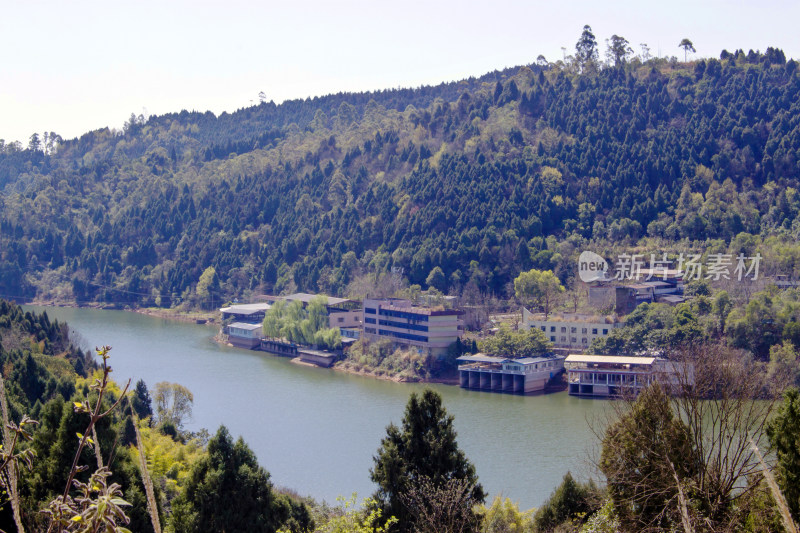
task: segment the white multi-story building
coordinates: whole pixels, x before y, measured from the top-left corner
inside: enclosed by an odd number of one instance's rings
[[[556,348],[576,350],[586,350],[595,339],[607,336],[614,328],[621,327],[622,323],[617,321],[616,317],[581,314],[568,314],[550,315],[546,320],[543,314],[534,314],[523,307],[521,329],[540,329],[546,337]]]

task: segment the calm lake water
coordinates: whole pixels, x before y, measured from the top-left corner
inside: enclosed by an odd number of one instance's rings
[[[368,475],[388,423],[400,424],[409,393],[422,391],[426,385],[396,383],[293,364],[288,360],[259,352],[223,347],[212,340],[216,327],[188,324],[121,311],[25,306],[68,323],[85,338],[87,346],[112,345],[112,377],[119,383],[144,379],[151,389],[159,381],[178,382],[194,393],[194,418],[185,426],[191,430],[206,428],[212,433],[223,423],[234,436],[241,435],[271,475],[274,483],[334,504],[336,496],[358,492],[360,499],[376,490]],[[458,431],[458,443],[475,466],[481,482],[491,497],[498,495],[509,497],[525,508],[541,505],[569,469],[580,478],[590,474],[589,460],[597,443],[589,423],[600,419],[609,405],[603,401],[572,398],[564,392],[537,396],[517,396],[463,390],[455,386],[427,385],[440,393]]]

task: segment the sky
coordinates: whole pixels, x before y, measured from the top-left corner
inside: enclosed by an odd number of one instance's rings
[[[591,26],[602,51],[613,33],[627,38],[637,54],[645,42],[653,55],[684,57],[677,45],[684,37],[692,40],[697,51],[694,57],[718,57],[721,50],[782,48],[788,57],[800,58],[796,24],[800,17],[800,2],[769,0],[754,2],[720,0],[702,1],[583,0],[556,2],[509,0],[401,0],[296,0],[292,1],[118,0],[3,0],[0,34],[0,140],[27,142],[33,132],[54,131],[66,139],[103,127],[120,128],[131,113],[151,115],[186,110],[228,112],[257,103],[259,91],[276,102],[332,93],[437,84],[483,74],[497,69],[532,63],[542,54],[551,62],[572,53],[585,23]]]

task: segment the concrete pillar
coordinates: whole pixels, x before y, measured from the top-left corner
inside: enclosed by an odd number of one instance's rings
[[[502,390],[502,374],[494,373],[491,376],[491,390],[496,391]]]
[[[513,375],[507,374],[502,374],[502,390],[509,392],[513,391]]]
[[[480,388],[483,389],[490,389],[491,387],[491,374],[489,373],[481,372],[480,375]]]
[[[469,374],[470,374],[469,379],[469,387],[472,388],[479,388],[480,384],[480,372],[474,371],[470,371]]]
[[[520,375],[514,375],[514,392],[517,393],[523,393],[524,391],[524,376]]]

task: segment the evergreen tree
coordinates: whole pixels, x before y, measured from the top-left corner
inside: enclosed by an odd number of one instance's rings
[[[132,406],[137,415],[141,419],[153,416],[153,414],[151,398],[145,382],[141,378],[136,384],[131,400]]]
[[[785,391],[783,403],[779,408],[777,415],[768,423],[767,434],[769,438],[770,444],[775,451],[778,462],[777,469],[779,486],[786,500],[793,518],[795,522],[800,522],[800,391],[793,387]]]
[[[275,533],[290,517],[291,509],[287,509],[282,498],[276,498],[267,472],[258,465],[255,455],[240,437],[235,443],[227,429],[222,425],[208,444],[208,455],[199,461],[193,469],[183,491],[173,505],[173,526],[176,533],[217,531],[251,533]]]
[[[445,487],[454,480],[463,481],[469,484],[467,496],[471,504],[483,503],[485,496],[484,490],[479,483],[474,467],[459,448],[456,441],[456,433],[453,427],[453,417],[447,414],[440,395],[427,388],[420,396],[412,392],[400,429],[392,423],[387,428],[387,435],[382,441],[370,473],[372,481],[379,485],[374,498],[383,508],[383,516],[387,518],[394,516],[399,520],[392,529],[403,532],[414,531],[413,518],[404,504],[404,496],[418,492],[422,486]]]
[[[621,522],[626,530],[637,531],[675,527],[679,527],[681,523],[678,506],[679,488],[675,479],[686,480],[695,475],[698,464],[689,429],[673,412],[666,394],[661,385],[652,385],[641,393],[628,412],[606,430],[602,443],[600,467],[607,479],[609,493]]]

